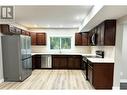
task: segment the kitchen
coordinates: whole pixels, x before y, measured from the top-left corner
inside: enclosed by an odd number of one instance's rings
[[[127,7],[125,6],[15,6],[16,15],[15,13],[16,21],[21,24],[13,23],[8,23],[4,21],[1,21],[0,28],[1,35],[10,35],[13,39],[14,36],[23,37],[31,37],[31,51],[31,55],[32,61],[30,66],[32,66],[27,70],[31,73],[23,79],[20,76],[19,80],[15,84],[10,82],[6,85],[6,81],[11,81],[5,78],[6,74],[11,73],[6,67],[14,70],[15,66],[4,66],[6,60],[10,54],[9,58],[12,57],[13,53],[11,53],[17,49],[13,48],[16,47],[16,43],[15,43],[11,44],[11,40],[7,40],[10,44],[4,47],[5,42],[7,38],[1,37],[1,43],[2,47],[1,47],[3,54],[3,63],[4,68],[3,69],[4,73],[3,73],[5,84],[3,81],[0,85],[0,89],[114,89],[120,86],[120,80],[118,81],[116,77],[120,77],[120,74],[114,74],[118,71],[114,71],[117,69],[115,64],[117,63],[115,58],[117,57],[117,46],[119,42],[118,35],[117,31],[118,26],[117,21],[122,17],[127,15],[123,12]],[[7,51],[6,48],[12,45],[12,49],[8,53],[8,54],[3,51]],[[72,17],[79,14],[83,15],[83,17],[77,16],[73,20]],[[116,13],[111,15],[111,11],[118,9]],[[35,14],[32,12],[37,10],[39,11]],[[72,23],[75,19],[78,23]],[[95,9],[96,9],[96,14],[93,14]],[[84,63],[84,58],[88,59]],[[13,62],[16,57],[15,58],[11,58]],[[92,13],[93,17],[89,17]],[[126,16],[122,21],[126,20]],[[18,80],[16,80],[10,80],[14,82]],[[13,77],[13,70],[11,75]],[[83,19],[87,17],[89,19]],[[63,22],[63,25],[59,24]],[[80,26],[81,22],[83,24]],[[28,50],[29,53],[30,46]],[[41,26],[40,24],[45,25]],[[56,25],[54,24],[56,21]]]

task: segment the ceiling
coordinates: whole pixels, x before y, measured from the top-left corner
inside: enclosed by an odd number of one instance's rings
[[[20,24],[26,27],[27,28],[31,29],[32,28],[79,28],[79,27],[81,24],[83,20],[88,14],[92,8],[92,6],[15,6],[15,17],[16,23]]]

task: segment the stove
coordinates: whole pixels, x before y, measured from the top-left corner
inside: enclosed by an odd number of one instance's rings
[[[104,51],[99,51],[101,50],[97,51],[96,50],[96,55],[94,56],[83,56],[82,59],[82,68],[83,72],[86,77],[86,80],[88,80],[88,65],[91,66],[92,66],[92,63],[89,63],[87,58],[104,58]]]

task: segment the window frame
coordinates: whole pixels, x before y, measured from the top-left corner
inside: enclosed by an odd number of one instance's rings
[[[73,48],[72,43],[72,38],[74,37],[70,36],[49,36],[49,50],[52,51],[68,51],[72,50],[72,46]],[[50,45],[51,46],[50,44],[52,43],[50,43],[51,39],[50,41],[51,37],[59,37],[60,39],[60,49],[51,49]],[[71,48],[69,49],[62,49],[61,46],[61,38],[70,38],[71,42]]]

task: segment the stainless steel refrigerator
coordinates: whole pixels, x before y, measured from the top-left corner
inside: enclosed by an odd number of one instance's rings
[[[18,81],[22,81],[31,75],[32,71],[31,50],[31,37],[22,35],[5,35],[7,36],[2,36],[2,46],[3,62],[3,67],[4,77],[4,81],[14,81],[14,82]]]

